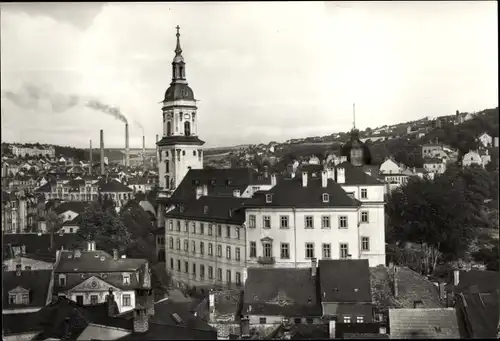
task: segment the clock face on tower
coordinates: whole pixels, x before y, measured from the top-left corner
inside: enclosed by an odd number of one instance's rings
[[[190,114],[185,114],[184,117],[184,119],[189,120],[190,118]]]

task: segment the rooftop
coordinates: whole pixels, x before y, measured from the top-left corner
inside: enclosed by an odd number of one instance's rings
[[[3,272],[3,309],[19,309],[29,307],[41,307],[45,306],[49,291],[49,285],[51,280],[52,270],[41,270],[33,271],[24,270],[19,274],[15,271],[11,271]],[[29,303],[25,304],[11,304],[9,298],[9,291],[18,288],[29,290]]]

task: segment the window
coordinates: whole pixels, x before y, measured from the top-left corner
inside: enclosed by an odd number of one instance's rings
[[[204,279],[205,273],[205,267],[202,263],[200,266],[200,279]]]
[[[200,242],[200,254],[203,255],[204,255],[204,242]]]
[[[348,244],[346,243],[341,243],[340,246],[340,259],[347,259],[348,257]]]
[[[200,234],[203,235],[204,233],[204,223],[200,223]]]
[[[266,194],[266,203],[272,203],[272,195],[270,194]]]
[[[323,203],[328,203],[329,201],[329,194],[325,193],[322,195],[322,199]]]
[[[264,243],[263,244],[263,256],[266,257],[272,257],[272,244],[270,242],[266,242]]]
[[[188,252],[188,240],[184,240],[184,251],[187,252]]]
[[[340,216],[339,219],[339,228],[348,228],[348,223],[347,216]]]
[[[173,221],[171,220],[169,220],[169,230],[172,231],[173,229]]]
[[[212,224],[209,224],[208,227],[208,236],[212,236],[212,231],[213,233],[212,228]]]
[[[173,237],[169,237],[169,248],[172,249],[173,249]]]
[[[253,257],[252,258],[256,257],[256,242],[252,241],[250,243],[250,253],[249,257]]]
[[[16,299],[17,295],[15,294],[9,294],[9,304],[17,304],[16,301],[17,303]]]
[[[240,249],[241,248],[237,247],[235,249],[235,259],[236,261],[240,261]]]
[[[180,272],[181,270],[181,261],[179,260],[177,260],[177,271]]]
[[[362,251],[369,251],[370,249],[369,237],[362,237],[362,241],[361,246]]]
[[[240,286],[241,284],[241,274],[240,272],[236,272],[236,285]]]
[[[130,274],[128,273],[124,273],[123,276],[123,284],[128,285],[130,284]]]
[[[226,226],[226,238],[231,238],[231,231],[230,226]]]
[[[180,250],[180,240],[178,237],[176,240],[176,249],[179,250]]]
[[[194,278],[196,275],[196,265],[194,262],[192,265],[192,272]]]
[[[251,228],[255,228],[256,226],[256,216],[254,215],[249,215],[249,227]]]
[[[331,244],[329,243],[325,243],[322,245],[323,255],[323,259],[330,259],[331,257]]]
[[[290,217],[286,216],[281,216],[280,219],[280,228],[288,228],[289,226],[288,222],[289,222],[288,218]]]
[[[196,234],[196,224],[194,221],[192,224],[192,233],[195,234]]]
[[[204,206],[204,214],[208,214],[208,206]]]
[[[330,216],[322,216],[322,228],[330,228]]]
[[[300,318],[294,318],[294,323],[297,324],[301,324],[302,323],[302,319]]]
[[[236,238],[238,241],[241,237],[241,234],[240,236],[241,231],[239,227],[237,227],[235,228],[236,234]]]
[[[217,245],[217,255],[219,258],[222,257],[222,247],[221,245]]]
[[[69,229],[69,233],[73,233],[73,228],[70,227]]]
[[[185,136],[190,136],[191,134],[190,123],[189,121],[185,121],[184,124],[184,130]]]
[[[122,306],[125,307],[130,307],[131,305],[131,295],[129,294],[123,294],[122,299]]]
[[[187,233],[189,232],[189,225],[187,221],[185,221],[184,228],[184,232]],[[181,211],[185,210],[184,209],[184,206],[183,205],[179,206],[181,207]]]
[[[226,281],[227,283],[231,283],[232,275],[231,270],[226,270]]]
[[[63,287],[66,286],[66,276],[64,275],[59,275],[59,286]]]
[[[228,246],[226,248],[226,257],[227,259],[231,259],[231,248],[232,247]]]
[[[362,316],[357,316],[356,319],[356,323],[363,323],[364,321],[364,317]]]
[[[178,219],[176,226],[176,231],[179,232],[181,231],[181,223]]]
[[[98,304],[98,295],[90,295],[90,303],[91,305],[95,305]]]
[[[220,237],[222,236],[222,227],[221,225],[217,225],[217,236]]]
[[[343,317],[344,323],[351,323],[351,319],[350,316],[345,316]]]
[[[213,256],[213,247],[212,243],[209,243],[208,246],[208,254],[209,256]]]
[[[305,246],[306,252],[305,257],[308,258],[314,258],[314,244],[312,243],[306,243]]]
[[[369,218],[368,211],[365,211],[361,212],[361,222],[363,223],[367,223],[369,222]]]
[[[192,241],[192,253],[195,254],[196,254],[196,242],[194,241]]]
[[[185,261],[184,264],[184,272],[187,273],[188,273],[189,269],[189,265],[188,261]]]
[[[271,217],[269,216],[263,216],[263,228],[267,229],[271,228]]]
[[[213,279],[213,268],[212,266],[208,266],[208,277],[209,279]]]
[[[174,261],[172,257],[170,260],[170,268],[173,269],[174,267]]]
[[[289,243],[281,243],[281,247],[280,248],[281,252],[280,253],[281,259],[288,259],[290,258],[289,251]]]
[[[306,230],[308,228],[313,228],[313,216],[306,216],[305,219],[305,226]]]
[[[260,317],[259,319],[259,323],[262,324],[266,324],[266,318],[264,317]]]
[[[30,271],[31,271],[32,267],[30,266],[25,266],[25,270]]]
[[[367,199],[367,189],[361,189],[361,198],[363,199]]]
[[[219,268],[217,270],[217,280],[221,282],[222,280],[222,270],[223,269]]]

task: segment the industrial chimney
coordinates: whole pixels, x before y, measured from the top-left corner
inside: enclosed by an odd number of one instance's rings
[[[159,149],[157,145],[159,140],[159,136],[160,135],[156,134],[156,161],[158,165],[159,163]]]
[[[89,171],[90,175],[92,175],[93,163],[93,155],[92,144],[92,140],[90,140],[90,147],[89,164]]]
[[[104,136],[102,128],[100,131],[100,159],[101,171],[101,175],[103,175],[105,174],[104,161]]]
[[[125,166],[128,167],[130,166],[129,149],[129,127],[127,122],[125,125]]]
[[[145,145],[145,137],[143,134],[143,143],[142,147],[143,159],[143,170],[146,171],[146,161],[145,150],[146,152]]]

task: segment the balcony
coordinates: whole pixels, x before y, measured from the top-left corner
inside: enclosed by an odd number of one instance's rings
[[[258,263],[261,264],[265,265],[274,264],[275,262],[275,257],[258,257]]]

